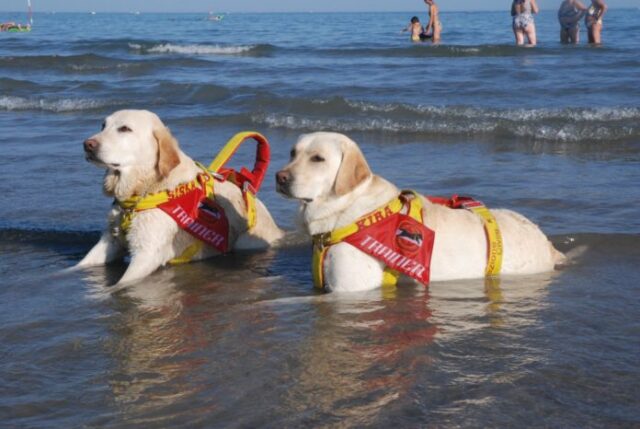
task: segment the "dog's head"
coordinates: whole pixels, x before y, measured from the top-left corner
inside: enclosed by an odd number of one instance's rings
[[[307,202],[346,195],[361,183],[371,176],[371,171],[362,153],[355,142],[344,135],[336,133],[319,132],[310,134],[302,135],[292,149],[290,162],[283,169],[276,173],[277,190],[285,196]]]
[[[162,177],[166,177],[180,162],[178,145],[168,129],[162,122],[156,114],[145,110],[122,110],[114,113],[106,118],[102,125],[102,130],[84,142],[84,149],[87,160],[95,164],[111,170],[125,172],[132,169],[155,171]]]

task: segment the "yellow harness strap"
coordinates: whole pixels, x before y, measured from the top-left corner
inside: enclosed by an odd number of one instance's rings
[[[249,231],[255,226],[257,222],[256,197],[254,193],[250,190],[246,187],[243,193],[243,197],[245,202],[247,214],[247,223]]]
[[[500,230],[496,220],[492,213],[486,206],[480,204],[476,206],[464,207],[480,217],[483,222],[487,241],[487,263],[485,273],[486,276],[495,276],[500,274],[502,264],[503,252],[503,243]]]
[[[179,196],[191,191],[197,187],[202,187],[200,179],[204,176],[205,195],[211,198],[214,196],[214,176],[205,168],[201,164],[195,163],[200,167],[202,171],[197,178],[170,191],[163,191],[143,196],[133,196],[122,201],[116,200],[116,203],[122,208],[122,212],[119,233],[126,235],[130,228],[136,213],[155,208],[162,204],[167,202],[174,196]],[[169,264],[179,264],[188,262],[201,250],[203,243],[199,241],[186,248],[181,255],[169,261]]]
[[[314,286],[321,289],[325,287],[324,275],[323,270],[325,257],[330,247],[341,242],[347,237],[359,231],[361,225],[367,226],[375,222],[375,219],[381,219],[398,213],[402,211],[404,207],[408,206],[407,215],[416,220],[422,223],[422,210],[423,206],[422,201],[418,194],[413,191],[403,191],[399,196],[384,206],[368,214],[363,216],[353,223],[326,233],[318,234],[313,236],[313,245],[312,270]],[[398,271],[386,267],[383,274],[383,286],[389,286],[397,284],[399,276]]]
[[[120,232],[126,234],[130,229],[133,218],[137,212],[143,211],[155,208],[167,202],[173,197],[182,195],[195,189],[201,187],[200,177],[204,176],[206,178],[205,183],[205,194],[208,196],[214,196],[214,178],[210,172],[205,169],[202,165],[198,164],[202,171],[197,178],[170,191],[162,191],[155,193],[142,196],[133,196],[124,200],[116,200],[116,203],[121,207],[123,211],[120,224]]]

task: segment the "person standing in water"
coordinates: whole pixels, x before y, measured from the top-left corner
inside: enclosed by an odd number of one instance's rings
[[[537,14],[539,10],[536,0],[513,0],[511,10],[511,15],[513,18],[513,30],[517,45],[523,45],[525,36],[527,37],[529,45],[534,46],[537,44],[535,23],[534,22],[533,14]]]
[[[601,44],[602,18],[608,8],[604,1],[605,0],[591,0],[591,4],[588,9],[585,18],[585,24],[587,28],[589,43],[592,44]]]
[[[439,42],[441,38],[442,25],[439,16],[439,7],[436,5],[434,0],[423,0],[429,9],[429,21],[425,28],[425,34],[431,36],[433,42]]]
[[[560,39],[561,43],[567,43],[578,44],[579,42],[580,21],[587,11],[587,7],[579,0],[563,0],[558,11],[558,18],[560,25]]]

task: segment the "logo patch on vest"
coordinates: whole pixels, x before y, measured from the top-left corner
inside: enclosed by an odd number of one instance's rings
[[[400,222],[396,231],[396,241],[398,248],[410,255],[415,256],[421,249],[423,244],[424,238],[419,227],[415,226],[419,223],[414,221],[412,222],[404,221]]]
[[[165,203],[157,206],[172,218],[177,223],[179,227],[193,236],[221,252],[227,252],[228,248],[228,239],[229,229],[228,220],[222,208],[214,201],[205,197],[204,192],[201,188],[196,188],[184,193],[177,193]]]
[[[212,221],[217,221],[221,220],[224,216],[224,212],[220,208],[213,200],[206,198],[199,203],[198,208],[200,217],[204,219],[208,218]]]
[[[430,264],[434,241],[435,233],[420,222],[404,214],[380,213],[383,215],[376,218],[374,214],[370,223],[360,225],[357,232],[348,236],[344,240],[365,253],[383,262],[390,268],[411,277],[425,285],[429,283],[430,271]]]

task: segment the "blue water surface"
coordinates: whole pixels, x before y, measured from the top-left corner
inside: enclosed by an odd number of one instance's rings
[[[610,10],[604,18],[603,46],[587,46],[584,28],[580,46],[561,46],[554,10],[537,15],[538,47],[514,47],[508,9],[500,12],[442,12],[443,38],[441,45],[413,44],[400,32],[413,13],[227,14],[221,22],[209,22],[204,14],[74,14],[37,12],[31,33],[0,33],[0,345],[0,421],[7,427],[418,427],[637,427],[640,423],[639,321],[640,184],[640,9]],[[231,255],[211,261],[160,270],[135,287],[115,293],[110,287],[125,270],[123,263],[63,276],[59,271],[76,263],[97,239],[111,201],[101,193],[102,171],[84,160],[82,142],[99,130],[105,115],[122,108],[143,108],[158,113],[190,156],[207,163],[232,135],[248,128],[265,133],[272,145],[272,163],[260,195],[280,226],[293,230],[296,204],[275,194],[272,174],[287,162],[289,149],[301,133],[323,130],[345,132],[360,144],[374,172],[403,187],[433,195],[472,194],[490,206],[516,209],[541,226],[558,248],[572,255],[572,264],[556,272],[534,277],[443,283],[378,291],[346,299],[312,291],[308,242],[254,255]],[[253,163],[250,147],[233,160],[240,166]]]

